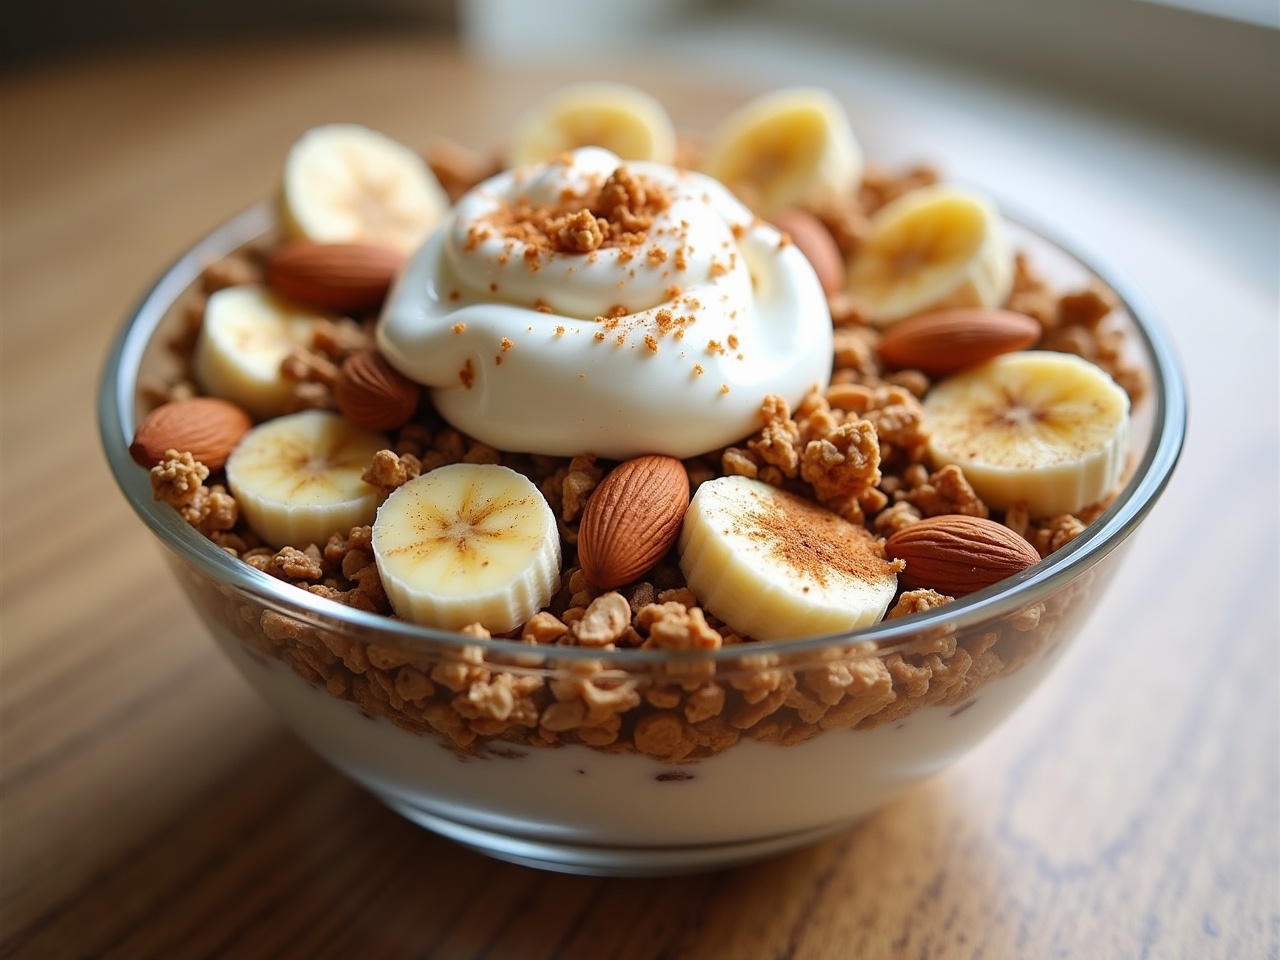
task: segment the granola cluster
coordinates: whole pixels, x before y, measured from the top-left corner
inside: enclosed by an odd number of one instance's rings
[[[437,735],[456,752],[501,755],[504,743],[540,747],[580,744],[611,752],[643,754],[668,764],[706,759],[745,738],[767,743],[795,744],[827,731],[874,728],[892,722],[925,705],[938,705],[959,713],[973,703],[984,682],[1017,669],[1052,642],[1043,607],[974,637],[945,636],[910,650],[879,655],[868,642],[825,651],[800,667],[782,662],[777,655],[753,654],[748,643],[727,671],[696,660],[647,675],[609,669],[606,653],[599,659],[555,659],[555,647],[568,643],[606,649],[621,644],[668,649],[713,649],[726,642],[723,633],[676,589],[645,603],[613,591],[597,596],[569,622],[545,610],[522,627],[521,638],[551,670],[494,663],[483,646],[490,634],[478,625],[461,631],[476,642],[427,656],[377,644],[359,642],[343,631],[317,628],[297,619],[249,605],[228,594],[225,621],[251,649],[285,664],[309,683],[415,734]],[[348,563],[335,539],[325,551],[283,551],[254,565],[315,592],[367,609],[380,604],[364,589],[377,579],[360,575],[367,569],[367,531],[353,533]],[[927,591],[906,592],[889,616],[894,618],[938,606],[950,600]],[[349,565],[358,582],[346,592],[330,585],[336,572]]]
[[[499,752],[504,742],[548,747],[572,742],[612,752],[635,752],[674,764],[712,756],[746,737],[769,743],[795,744],[825,731],[881,726],[929,704],[965,710],[988,681],[1018,669],[1052,645],[1060,624],[1075,613],[1069,596],[1041,603],[976,636],[946,633],[896,652],[857,642],[797,659],[754,652],[752,638],[739,635],[699,606],[671,554],[639,581],[607,592],[593,587],[576,564],[575,545],[585,503],[612,465],[591,455],[564,458],[508,453],[462,435],[428,409],[401,428],[369,464],[363,479],[386,494],[432,468],[455,463],[499,463],[530,476],[555,511],[565,549],[560,588],[546,608],[502,637],[529,647],[530,663],[499,662],[485,649],[491,634],[477,623],[461,631],[473,641],[427,654],[371,643],[224,595],[225,621],[249,647],[286,665],[308,682],[414,733],[435,735],[457,752]],[[932,381],[921,371],[888,368],[877,355],[878,334],[836,293],[830,300],[835,323],[834,374],[828,390],[809,394],[793,411],[780,396],[764,397],[755,434],[739,444],[684,462],[691,489],[714,477],[740,474],[807,497],[881,538],[924,518],[953,514],[995,519],[1026,538],[1043,557],[1069,543],[1103,508],[1036,521],[1017,509],[999,515],[980,500],[959,468],[928,469],[922,399]],[[240,519],[234,499],[191,454],[174,451],[151,472],[155,493],[214,543],[264,573],[341,605],[394,617],[378,573],[367,525],[304,547],[266,547]],[[1137,400],[1146,385],[1124,357],[1122,332],[1109,322],[1115,298],[1098,284],[1064,294],[1051,290],[1020,257],[1010,308],[1034,317],[1043,327],[1043,346],[1082,355],[1103,367]],[[641,238],[666,197],[622,168],[576,209],[514,212],[491,229],[533,231],[548,249],[592,250]],[[334,409],[333,386],[343,359],[371,345],[370,318],[321,324],[311,345],[290,355],[283,370],[295,387],[290,409]],[[847,256],[857,249],[869,214],[900,194],[938,179],[931,169],[915,169],[896,175],[871,170],[856,201],[841,209],[816,211]],[[261,281],[261,251],[251,249],[209,266],[182,311],[174,351],[189,361],[207,295],[223,286]],[[494,168],[462,148],[443,145],[431,153],[433,167],[454,198]],[[731,660],[673,659],[645,672],[610,668],[611,650],[711,651],[735,647]],[[886,616],[891,620],[943,606],[953,599],[928,589],[902,592]],[[155,404],[197,392],[189,375],[143,388],[143,398]],[[556,658],[565,646],[598,650],[599,659]]]
[[[558,203],[535,207],[524,201],[501,206],[471,230],[467,243],[474,245],[492,236],[520,241],[524,256],[533,259],[552,252],[589,254],[599,249],[612,247],[635,248],[644,245],[656,214],[669,206],[671,200],[663,187],[631,172],[627,166],[617,169],[590,194],[565,198]]]

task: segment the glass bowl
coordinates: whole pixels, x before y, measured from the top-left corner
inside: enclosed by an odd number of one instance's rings
[[[1009,221],[1013,241],[1053,284],[1065,287],[1100,277],[1117,295],[1133,358],[1150,381],[1146,397],[1133,411],[1133,470],[1124,488],[1102,515],[1070,543],[1021,574],[942,607],[846,634],[809,640],[743,644],[702,652],[544,646],[475,638],[429,629],[337,604],[273,578],[226,554],[153,497],[147,473],[127,452],[140,414],[139,381],[163,368],[165,331],[181,323],[180,301],[207,264],[272,233],[272,209],[263,203],[230,220],[183,255],[146,295],[116,340],[103,372],[99,413],[102,443],[118,484],[139,517],[163,546],[171,569],[223,652],[288,726],[329,762],[407,818],[465,845],[506,860],[569,872],[617,875],[656,874],[725,867],[794,848],[846,827],[961,757],[1010,715],[1052,668],[1092,612],[1127,539],[1149,513],[1174,470],[1185,430],[1185,395],[1170,343],[1135,296],[1039,232]]]

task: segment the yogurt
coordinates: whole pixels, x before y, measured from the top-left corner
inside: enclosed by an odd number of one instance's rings
[[[683,458],[728,446],[757,430],[761,399],[777,393],[794,405],[812,388],[826,389],[832,363],[832,329],[827,297],[806,257],[776,229],[758,219],[723,186],[705,175],[650,162],[626,162],[603,148],[588,147],[541,165],[505,171],[461,197],[442,227],[416,252],[391,293],[378,326],[378,346],[392,366],[430,389],[435,407],[456,429],[502,450],[562,456],[590,453],[616,460],[653,452]]]
[[[214,623],[215,636],[242,674],[312,748],[403,815],[450,837],[510,859],[514,844],[530,848],[523,861],[567,869],[591,865],[610,873],[664,871],[674,868],[724,866],[793,847],[855,822],[959,758],[1009,715],[1058,661],[1061,645],[1015,672],[985,683],[971,701],[957,707],[925,706],[878,728],[828,731],[790,747],[758,742],[745,735],[732,748],[694,763],[671,765],[640,754],[613,753],[575,744],[541,748],[499,741],[495,752],[463,757],[429,736],[415,735],[305,682],[282,663],[254,655],[232,632]]]

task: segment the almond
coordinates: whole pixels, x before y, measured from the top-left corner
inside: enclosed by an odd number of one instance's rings
[[[384,300],[391,284],[405,263],[400,251],[372,244],[348,243],[323,244],[297,240],[278,247],[268,257],[265,267],[267,283],[279,292],[310,307],[339,313],[360,315],[376,311]]]
[[[153,409],[140,423],[130,448],[130,455],[138,464],[149,469],[163,460],[168,449],[188,453],[211,470],[221,470],[232,450],[253,425],[251,415],[232,402],[214,397],[196,397],[167,403]]]
[[[340,413],[350,422],[367,430],[378,432],[396,429],[408,421],[416,410],[419,398],[419,386],[394,369],[376,349],[366,349],[350,355],[343,363],[333,389],[335,403]]]
[[[926,314],[899,321],[886,330],[877,347],[880,357],[893,367],[917,369],[934,376],[942,376],[991,359],[1001,354],[1028,348],[1039,341],[1042,326],[1033,318],[1019,313],[995,309],[963,308]]]
[[[806,257],[814,269],[825,292],[830,295],[843,288],[845,280],[845,263],[835,239],[822,221],[806,210],[795,208],[779,212],[771,220],[774,226],[788,236],[794,244]]]
[[[646,455],[626,461],[611,471],[592,493],[584,509],[577,543],[579,565],[588,581],[599,588],[610,589],[634,581],[651,569],[665,554],[676,540],[690,500],[688,476],[681,461],[668,456]]]
[[[943,515],[922,520],[897,530],[885,542],[885,552],[890,558],[904,560],[906,565],[899,575],[900,584],[909,589],[930,588],[953,597],[959,597],[980,590],[1026,569],[1040,560],[1039,554],[1027,540],[996,521],[961,515]]]

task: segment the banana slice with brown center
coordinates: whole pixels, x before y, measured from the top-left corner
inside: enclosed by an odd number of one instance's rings
[[[1096,364],[1074,355],[1045,351],[1022,351],[1006,354],[938,382],[924,397],[925,427],[930,437],[929,452],[935,466],[958,464],[976,492],[989,506],[1002,511],[1021,503],[1033,518],[1073,513],[1108,496],[1118,485],[1127,465],[1129,442],[1129,400],[1127,394]]]
[[[508,158],[512,166],[522,166],[553,159],[561,154],[586,146],[601,146],[625,160],[673,162],[676,151],[675,129],[663,105],[648,93],[625,84],[598,82],[587,82],[560,87],[530,106],[518,120],[508,150]]]
[[[439,467],[414,479],[394,491],[379,509],[373,529],[372,549],[387,594],[398,616],[441,629],[455,629],[478,622],[494,633],[509,631],[525,622],[548,603],[559,584],[560,540],[554,512],[532,481],[516,471],[499,465],[461,463]]]
[[[346,534],[352,527],[372,523],[382,492],[361,479],[377,452],[388,445],[384,437],[355,427],[340,416],[327,411],[309,410],[269,420],[249,431],[232,452],[226,464],[227,483],[251,529],[274,547],[324,545],[332,534]]]
[[[798,87],[778,90],[752,100],[725,118],[712,134],[701,169],[733,190],[762,218],[791,207],[821,208],[852,198],[860,185],[864,157],[842,105],[829,92],[816,88]]]
[[[1002,306],[1011,291],[1014,275],[1014,257],[995,204],[976,192],[947,185],[935,185],[914,190],[885,205],[872,216],[868,234],[850,264],[846,287],[863,319],[881,328],[916,314],[949,308]]]
[[[207,393],[235,402],[260,419],[278,415],[284,411],[295,385],[282,374],[282,363],[295,350],[312,346],[318,323],[333,316],[303,307],[260,285],[248,284],[220,289],[209,296],[192,360],[194,376]]]
[[[377,131],[355,124],[336,123],[311,128],[290,149],[284,165],[281,199],[282,220],[289,235],[321,243],[366,243],[385,246],[406,255],[417,248],[443,216],[449,204],[444,190],[423,158],[412,149]]]
[[[705,608],[741,634],[761,640],[794,639],[841,632],[881,620],[894,595],[901,562],[886,561],[869,532],[813,502],[752,478],[728,476],[701,483],[685,516],[679,541],[680,565],[690,588]]]

